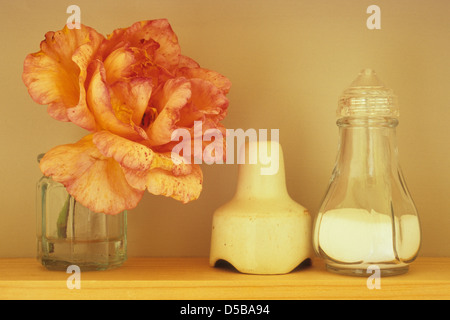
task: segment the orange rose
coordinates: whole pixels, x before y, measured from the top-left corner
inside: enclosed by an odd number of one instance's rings
[[[128,28],[118,29],[106,38],[87,26],[76,29],[65,28],[57,32],[48,32],[39,52],[28,55],[24,63],[23,80],[33,100],[40,104],[48,105],[48,113],[57,120],[72,122],[91,132],[78,142],[53,148],[41,159],[40,168],[44,174],[65,185],[66,189],[77,201],[94,211],[114,214],[136,207],[146,189],[152,194],[169,196],[185,203],[198,198],[202,188],[202,171],[198,165],[172,160],[171,153],[174,143],[171,139],[173,131],[180,128],[193,131],[194,121],[201,121],[204,129],[217,129],[223,132],[224,128],[220,122],[226,115],[228,104],[227,94],[231,85],[228,79],[216,72],[202,68],[193,60],[181,54],[178,39],[167,20],[158,20],[137,22]]]

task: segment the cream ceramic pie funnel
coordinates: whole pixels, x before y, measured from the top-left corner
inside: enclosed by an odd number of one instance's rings
[[[239,164],[238,182],[236,193],[230,201],[216,210],[213,216],[210,256],[210,265],[215,266],[218,261],[223,260],[229,263],[240,272],[254,274],[281,274],[290,272],[311,256],[311,216],[305,208],[291,199],[286,189],[283,153],[279,142],[250,142],[245,145],[246,154],[258,149],[258,156],[255,164],[250,164],[249,160],[244,164]],[[271,150],[269,158],[262,156],[266,150]],[[241,151],[241,160],[244,155]],[[278,157],[278,169],[276,162]]]

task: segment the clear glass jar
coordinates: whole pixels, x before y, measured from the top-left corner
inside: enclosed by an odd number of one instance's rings
[[[314,223],[313,244],[316,254],[323,258],[329,271],[343,274],[367,276],[367,266],[378,265],[382,276],[399,274],[407,272],[410,264],[417,256],[420,248],[421,240],[420,224],[417,211],[406,185],[399,165],[396,137],[396,128],[398,124],[398,111],[397,100],[393,93],[382,84],[373,70],[365,69],[344,93],[339,102],[337,123],[340,133],[338,155],[326,195]]]
[[[49,177],[43,176],[37,184],[37,220],[38,260],[49,270],[66,270],[69,265],[77,265],[82,271],[93,270],[104,270],[120,266],[127,258],[127,211],[114,215],[108,215],[91,211],[76,201],[66,190],[64,186]],[[39,162],[43,155],[38,155]]]

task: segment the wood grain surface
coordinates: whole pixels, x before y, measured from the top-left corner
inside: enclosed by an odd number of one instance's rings
[[[71,275],[63,271],[48,271],[34,259],[22,258],[0,259],[0,299],[121,299],[202,300],[206,299],[221,300],[268,300],[337,299],[450,299],[450,258],[428,258],[422,257],[412,263],[409,272],[403,275],[380,278],[380,289],[369,289],[367,285],[368,277],[350,277],[327,272],[321,260],[313,259],[311,264],[298,268],[291,273],[280,275],[252,275],[239,273],[230,267],[211,267],[207,258],[130,258],[120,268],[104,271],[80,272],[80,289],[68,289],[67,280]]]

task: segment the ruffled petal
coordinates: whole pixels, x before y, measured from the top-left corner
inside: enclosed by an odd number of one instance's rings
[[[178,143],[171,140],[173,131],[179,128],[186,128],[189,132],[192,140],[191,163],[196,163],[195,158],[199,160],[203,158],[203,151],[211,142],[200,141],[201,150],[197,150],[195,147],[194,139],[201,139],[206,130],[211,129],[217,129],[222,135],[224,130],[223,126],[219,123],[226,115],[229,102],[221,90],[208,81],[196,78],[188,80],[184,78],[178,78],[167,81],[163,89],[158,92],[152,99],[153,105],[157,106],[157,109],[161,109],[158,115],[147,131],[149,145],[157,147],[158,151],[164,152],[168,152]],[[196,134],[194,125],[196,121],[203,124],[200,134]],[[213,142],[226,146],[224,134],[222,141]],[[219,144],[214,148],[219,151]],[[222,152],[224,158],[227,152]]]
[[[192,170],[192,166],[184,160],[181,156],[168,152],[166,153],[156,153],[151,166],[152,169],[156,168],[164,170],[169,172],[176,176],[191,174]]]
[[[179,177],[190,175],[192,173],[194,165],[189,164],[185,163],[180,159],[181,161],[176,164],[171,160],[170,155],[168,156],[161,154],[155,153],[154,160],[152,164],[151,169],[147,170],[138,170],[131,168],[126,167],[122,167],[127,181],[132,187],[141,190],[146,190],[149,186],[151,181],[150,178],[155,169],[156,170],[164,171],[168,176]]]
[[[45,40],[41,42],[41,51],[28,55],[25,60],[22,78],[33,100],[40,104],[47,105],[49,114],[57,120],[73,122],[81,127],[91,131],[95,129],[95,121],[86,104],[84,83],[86,79],[88,66],[104,37],[91,28],[82,25],[80,29],[68,29],[66,25],[63,30],[55,32],[47,32]]]
[[[192,104],[205,115],[212,115],[218,119],[216,120],[222,120],[226,115],[227,110],[229,103],[228,99],[223,92],[211,83],[211,82],[200,79],[195,78],[190,80],[192,88]]]
[[[132,67],[136,62],[136,57],[132,49],[126,48],[119,48],[108,55],[104,61],[104,67],[106,71],[106,81],[111,84],[117,81],[122,80],[129,77],[133,75],[132,72],[133,72]]]
[[[159,112],[157,117],[147,130],[147,134],[149,139],[149,143],[153,146],[163,145],[170,142],[172,133],[177,128],[176,123],[180,118],[180,110],[185,107],[191,97],[191,84],[186,78],[177,78],[175,79],[171,79],[166,82],[163,88],[152,97],[151,102]]]
[[[116,116],[121,117],[123,122],[132,123],[137,126],[140,126],[144,113],[147,109],[152,92],[152,79],[146,78],[133,78],[128,81],[119,81],[112,85],[111,88],[113,93],[111,97],[111,105],[120,106],[120,110],[122,110],[122,114],[117,111],[115,112]]]
[[[74,144],[64,145],[56,147],[47,152],[40,162],[41,171],[46,175],[63,184],[71,195],[81,204],[95,212],[102,212],[106,214],[117,214],[125,210],[131,209],[137,206],[143,195],[143,191],[131,187],[127,182],[121,167],[114,159],[105,157],[100,153],[92,141],[92,135],[89,135]]]
[[[177,71],[177,76],[182,77],[190,79],[195,78],[205,80],[210,82],[219,89],[225,94],[229,93],[231,86],[231,81],[226,77],[215,71],[202,68],[198,67],[180,67]],[[187,65],[192,65],[191,63]]]
[[[183,162],[183,160],[180,156],[169,153],[163,154],[155,152],[147,146],[121,137],[106,131],[101,131],[93,134],[93,142],[97,147],[101,154],[106,157],[111,157],[121,165],[124,171],[125,177],[129,184],[134,188],[141,190],[146,190],[148,183],[148,175],[150,171],[157,168],[166,171],[175,176],[185,175],[190,174],[192,170],[192,166]],[[176,157],[176,164],[173,160],[172,157]]]
[[[185,68],[200,68],[200,66],[196,61],[189,57],[182,55],[180,55],[180,56],[177,73],[180,69]]]
[[[194,125],[194,121],[200,121],[204,122],[208,119],[212,119],[216,124],[226,116],[229,103],[228,99],[223,92],[210,82],[205,80],[194,78],[196,79],[190,79],[192,95],[190,101],[184,108],[180,110],[179,120],[176,125],[179,127],[186,127],[190,128]]]
[[[148,62],[140,56],[140,51],[127,48],[121,48],[114,51],[108,56],[104,62],[105,80],[111,87],[111,102],[112,106],[120,106],[119,108],[115,108],[115,112],[121,122],[130,122],[130,116],[135,125],[139,126],[145,111],[148,105],[149,100],[152,93],[153,83],[152,77],[136,76],[135,68]],[[118,109],[122,110],[122,114],[118,113]],[[122,119],[119,117],[126,116]]]
[[[104,57],[117,48],[128,46],[128,47],[145,48],[154,63],[170,72],[175,69],[178,65],[180,53],[180,48],[176,34],[173,31],[167,19],[160,19],[156,20],[144,21],[137,22],[127,28],[116,29],[108,38],[108,41],[103,45],[102,50]]]
[[[154,195],[162,195],[173,198],[184,203],[186,203],[198,199],[201,193],[202,189],[203,175],[201,169],[198,165],[192,165],[192,171],[189,175],[175,176],[171,174],[171,173],[161,169],[152,169],[147,175],[147,190]]]
[[[115,97],[113,89],[106,83],[106,74],[102,62],[98,60],[94,62],[95,68],[89,86],[87,93],[87,99],[89,106],[93,113],[100,129],[104,129],[123,137],[133,140],[143,139],[147,138],[145,131],[139,126],[133,123],[133,106],[127,106],[125,101],[121,101],[120,97]],[[143,100],[145,105],[145,100],[149,93],[145,91],[149,89],[148,83],[143,85],[137,91],[137,95],[143,92]],[[130,88],[129,92],[133,92]]]
[[[112,157],[122,166],[132,170],[144,171],[150,169],[154,156],[154,152],[149,148],[141,144],[116,135],[107,131],[101,131],[93,134],[93,142],[104,157]]]

